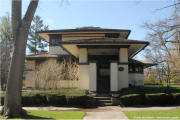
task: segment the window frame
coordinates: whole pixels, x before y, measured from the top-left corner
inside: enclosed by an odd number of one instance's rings
[[[51,34],[51,35],[49,35],[50,36],[50,42],[49,43],[51,46],[59,46],[62,39],[62,35],[61,34]],[[52,41],[55,41],[52,43]],[[53,38],[55,38],[54,40]],[[53,39],[53,40],[52,40]]]
[[[105,38],[119,38],[120,37],[120,33],[105,33]],[[113,36],[114,34],[115,36]],[[117,35],[115,35],[115,34],[116,34]]]

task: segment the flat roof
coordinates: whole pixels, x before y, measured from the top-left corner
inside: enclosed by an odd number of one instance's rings
[[[103,28],[99,28],[95,27],[97,28],[83,28],[69,29],[61,29],[53,30],[39,31],[36,33],[47,33],[62,32],[89,32],[93,31],[91,32],[96,31],[94,32],[101,31],[105,31],[120,32],[129,32],[130,34],[131,30],[125,29],[113,29]]]
[[[134,64],[132,63],[136,64],[139,63],[137,64],[142,64],[144,68],[146,68],[157,65],[159,64],[147,61],[138,60],[134,59],[130,59],[129,62],[130,64]]]
[[[147,41],[133,40],[126,39],[120,38],[94,38],[92,39],[84,39],[74,40],[62,41],[59,43],[64,44],[147,44],[148,46],[149,42]]]

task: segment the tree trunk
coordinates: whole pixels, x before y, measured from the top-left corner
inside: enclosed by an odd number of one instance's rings
[[[22,83],[24,67],[25,55],[27,39],[30,26],[32,20],[36,9],[38,4],[38,0],[31,0],[27,11],[23,19],[21,21],[21,0],[12,0],[12,19],[13,33],[14,49],[13,56],[11,62],[10,69],[8,77],[7,85],[6,89],[5,102],[4,100],[3,114],[6,118],[10,118],[19,117],[23,114],[21,103],[21,95]]]

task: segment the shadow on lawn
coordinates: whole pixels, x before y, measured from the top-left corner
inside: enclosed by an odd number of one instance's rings
[[[24,116],[20,119],[52,119],[54,118],[49,118],[37,116],[31,115],[28,115]]]

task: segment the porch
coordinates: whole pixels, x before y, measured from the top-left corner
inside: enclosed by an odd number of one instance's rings
[[[148,42],[131,40],[115,38],[113,39],[96,39],[78,40],[62,41],[61,43],[64,49],[74,56],[79,58],[79,82],[78,87],[81,88],[87,89],[91,92],[94,92],[99,94],[106,93],[113,93],[118,91],[122,89],[123,88],[128,88],[129,86],[129,77],[128,60],[138,53],[141,50],[148,45]]]

